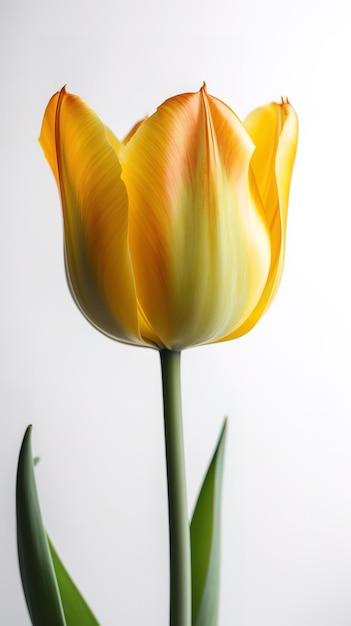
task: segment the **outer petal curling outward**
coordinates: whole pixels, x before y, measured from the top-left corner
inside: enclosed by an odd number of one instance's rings
[[[216,341],[240,326],[255,308],[266,283],[271,262],[270,253],[270,237],[257,189],[249,184],[249,167],[254,146],[244,127],[232,111],[220,101],[208,95],[204,86],[198,93],[186,94],[172,98],[159,107],[156,113],[146,120],[121,153],[120,158],[129,198],[129,239],[138,298],[154,330],[167,348],[179,350],[187,346]]]
[[[128,225],[128,199],[125,186],[120,177],[121,169],[116,152],[108,141],[105,127],[96,115],[79,98],[66,93],[64,88],[59,94],[55,94],[49,103],[44,117],[40,141],[60,188],[64,220],[66,267],[71,292],[78,305],[89,321],[106,334],[121,341],[143,344],[139,330],[137,298],[127,239]]]
[[[248,332],[258,321],[273,300],[279,286],[282,274],[284,261],[288,204],[290,185],[297,146],[298,132],[298,119],[296,113],[288,101],[282,100],[281,104],[274,103],[258,108],[249,114],[244,122],[244,126],[254,142],[256,149],[252,157],[251,164],[252,175],[260,196],[270,233],[272,257],[268,278],[259,302],[251,314],[240,327],[223,338],[224,341],[236,338]]]

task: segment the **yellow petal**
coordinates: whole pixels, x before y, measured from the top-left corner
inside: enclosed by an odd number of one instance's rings
[[[218,340],[242,324],[256,306],[266,282],[270,266],[270,241],[259,197],[249,184],[249,166],[254,146],[244,127],[232,111],[220,101],[212,97],[202,88],[198,93],[186,94],[172,98],[161,105],[153,116],[145,120],[120,155],[121,164],[130,202],[129,237],[132,260],[138,296],[141,306],[158,337],[167,348],[175,349]]]
[[[224,340],[236,338],[248,332],[258,321],[271,302],[275,295],[280,283],[284,261],[289,192],[298,139],[298,122],[296,113],[287,100],[280,104],[272,103],[266,106],[258,108],[247,117],[244,124],[256,147],[251,163],[253,178],[260,196],[270,233],[272,255],[271,265],[267,282],[261,297],[255,309],[242,326],[228,336]]]
[[[125,145],[126,145],[136,132],[143,123],[146,118],[143,118],[143,119],[136,123],[129,132],[124,138],[122,144]]]
[[[118,155],[120,151],[123,144],[106,125],[105,128],[107,139],[110,144],[117,155]]]
[[[51,99],[45,114],[40,140],[42,146],[60,187],[64,222],[66,267],[70,288],[79,307],[92,324],[112,338],[131,343],[142,343],[139,332],[138,319],[138,308],[127,237],[128,229],[128,199],[125,186],[120,177],[121,169],[117,155],[108,140],[105,127],[96,115],[78,98],[62,91]]]
[[[142,120],[135,124],[126,136],[121,142],[110,129],[109,127],[105,126],[106,136],[107,134],[107,139],[112,147],[118,156],[120,154],[121,150],[128,142],[142,124],[144,120]]]

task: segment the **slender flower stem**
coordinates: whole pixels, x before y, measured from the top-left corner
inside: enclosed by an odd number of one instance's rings
[[[166,350],[160,351],[162,373],[166,454],[168,489],[169,521],[170,563],[170,626],[191,626],[191,567],[190,534],[187,501],[183,436],[181,401],[180,370],[180,353]]]

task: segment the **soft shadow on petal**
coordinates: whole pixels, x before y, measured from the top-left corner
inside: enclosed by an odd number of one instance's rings
[[[118,155],[120,151],[123,144],[114,134],[110,129],[109,127],[105,126],[106,136],[109,143],[116,153]]]

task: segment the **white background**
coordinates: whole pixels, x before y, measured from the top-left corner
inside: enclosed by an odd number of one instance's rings
[[[233,342],[183,352],[183,403],[189,503],[192,507],[224,415],[229,416],[223,500],[222,584],[219,626],[349,626],[351,622],[351,563],[350,228],[351,132],[350,100],[351,48],[348,1],[298,0],[295,4],[272,0],[177,0],[103,0],[97,2],[78,0],[16,0],[2,4],[0,24],[1,102],[1,217],[0,240],[1,301],[0,568],[0,622],[9,626],[29,626],[17,565],[14,497],[17,456],[26,425],[33,423],[33,453],[41,457],[37,473],[43,516],[56,547],[103,626],[166,626],[168,622],[168,541],[166,486],[158,352],[119,345],[101,336],[83,319],[70,298],[64,276],[61,211],[55,182],[37,142],[43,113],[50,96],[66,82],[69,90],[82,96],[121,138],[133,124],[168,97],[186,91],[196,91],[206,79],[209,92],[225,101],[242,117],[257,106],[287,95],[300,116],[300,140],[291,193],[286,264],[282,285],[273,306],[250,334]]]

